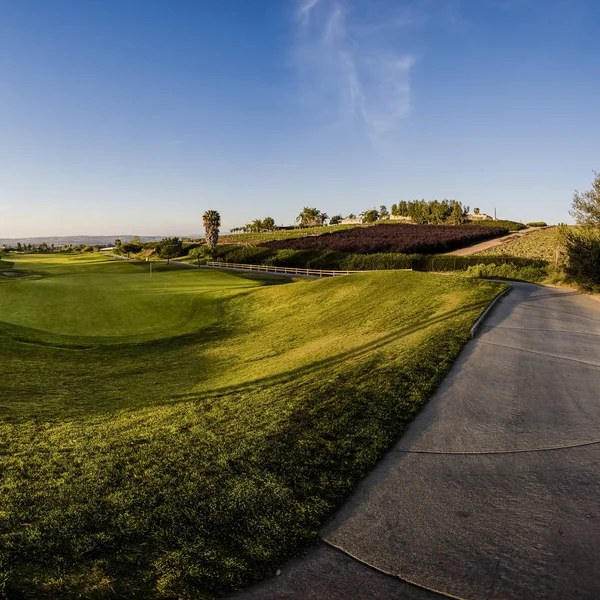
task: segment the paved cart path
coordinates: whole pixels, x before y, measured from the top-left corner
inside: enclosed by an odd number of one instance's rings
[[[323,544],[303,558],[284,565],[280,575],[233,596],[239,599],[384,599],[427,600],[446,597],[469,599],[588,600],[600,598],[600,303],[573,292],[515,282],[514,289],[497,304],[474,339],[469,342],[441,387],[393,448],[322,532]]]
[[[461,256],[470,256],[504,244],[507,242],[526,236],[535,231],[542,229],[544,227],[532,227],[512,233],[502,237],[486,241],[464,248],[463,248],[447,253],[448,255]]]

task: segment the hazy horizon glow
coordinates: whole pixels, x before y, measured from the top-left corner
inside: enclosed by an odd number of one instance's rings
[[[600,81],[598,73],[600,4],[594,0],[401,0],[173,0],[63,0],[58,4],[35,0],[0,0],[0,238],[70,235],[181,235],[202,232],[202,213],[209,208],[221,212],[224,231],[270,215],[279,224],[291,224],[303,206],[316,206],[330,215],[356,213],[371,207],[419,198],[453,198],[503,219],[569,221],[568,211],[574,189],[588,189],[600,164]]]

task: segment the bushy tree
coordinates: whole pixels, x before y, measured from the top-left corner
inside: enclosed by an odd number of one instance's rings
[[[329,221],[330,225],[336,225],[340,224],[341,220],[343,219],[342,215],[336,215],[332,217],[331,217]]]
[[[168,237],[170,238],[165,238],[159,242],[156,247],[156,251],[159,257],[167,260],[168,264],[171,259],[180,256],[183,250],[183,243],[179,237]]]
[[[135,254],[139,253],[143,248],[143,242],[139,236],[134,236],[130,241],[120,245],[118,250],[125,252],[129,258],[132,253]]]
[[[600,288],[600,228],[595,227],[577,228],[569,228],[562,226],[562,238],[565,245],[567,257],[567,264],[566,271],[569,276],[584,289],[592,290]]]
[[[220,223],[221,225],[220,214],[215,210],[207,210],[203,216],[203,221],[205,233],[206,244],[210,247],[215,247],[218,242]]]
[[[594,180],[592,184],[592,188],[582,193],[575,190],[570,213],[578,224],[586,226],[600,227],[600,173],[594,171]]]
[[[381,205],[379,211],[379,218],[384,219],[388,217],[390,213],[385,205]]]
[[[328,218],[327,214],[323,212],[316,208],[304,207],[302,211],[295,220],[302,227],[307,227],[322,226]]]
[[[268,217],[262,220],[262,229],[268,231],[274,231],[276,228],[275,224],[275,220],[271,217]]]
[[[364,211],[361,215],[363,223],[372,223],[376,222],[379,218],[380,214],[376,209],[372,209],[370,210]]]
[[[452,212],[448,219],[451,224],[456,225],[464,224],[468,213],[469,207],[464,207],[460,202],[456,201],[452,201]]]

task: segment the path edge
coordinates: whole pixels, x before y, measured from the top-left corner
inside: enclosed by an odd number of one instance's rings
[[[507,284],[509,287],[499,293],[492,301],[471,327],[470,331],[470,335],[471,339],[473,339],[489,314],[500,300],[512,291],[513,287],[511,284]]]

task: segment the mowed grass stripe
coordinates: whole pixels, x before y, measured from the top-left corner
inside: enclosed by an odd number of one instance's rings
[[[49,332],[39,344],[40,331],[22,318],[23,341],[16,340],[14,324],[2,326],[0,372],[0,526],[0,580],[8,597],[54,598],[59,597],[212,598],[272,573],[278,564],[315,540],[319,527],[402,431],[445,374],[468,336],[470,326],[503,284],[421,273],[383,272],[270,286],[264,280],[229,274],[219,281],[211,271],[165,270],[174,294],[157,292],[156,304],[148,303],[142,323],[162,320],[165,299],[187,294],[199,315],[187,332],[162,330],[160,337],[107,343],[104,329],[98,345],[62,346],[64,334],[55,334],[60,343],[52,346]],[[49,273],[49,278],[30,282],[30,289],[61,272],[83,283],[89,268],[114,293],[137,286],[138,267],[68,260],[60,264],[31,262],[32,268]],[[208,299],[216,306],[216,319],[202,315]],[[80,340],[94,339],[88,317]],[[21,281],[2,284],[0,293],[21,285]],[[72,322],[57,316],[55,322],[73,327]],[[92,294],[88,311],[96,310]],[[122,281],[129,269],[131,282]]]

